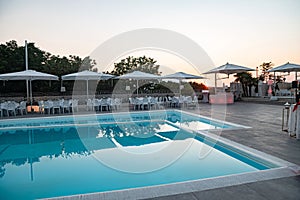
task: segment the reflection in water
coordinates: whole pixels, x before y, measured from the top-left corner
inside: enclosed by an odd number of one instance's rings
[[[106,141],[104,143],[102,138],[96,138],[98,130],[92,127],[80,127],[81,131],[81,135],[79,136],[75,127],[65,127],[63,128],[50,128],[32,129],[28,129],[13,131],[8,131],[2,130],[0,133],[0,175],[2,178],[5,174],[5,165],[10,164],[17,166],[28,164],[32,165],[36,162],[40,162],[40,158],[44,156],[51,159],[62,157],[67,158],[75,154],[82,155],[87,155],[91,154],[91,151],[106,148],[111,148],[115,146],[112,142]],[[82,140],[93,140],[93,145],[89,146],[89,150],[83,145]]]
[[[211,119],[201,118],[183,113],[179,115],[178,113],[169,113],[167,117],[167,120],[175,124],[176,126],[190,130],[202,130],[217,129],[230,128],[233,127],[225,123],[221,122],[212,121]]]
[[[5,176],[5,165],[9,164],[17,166],[21,166],[26,164],[30,164],[31,178],[33,181],[33,164],[40,161],[41,156],[51,159],[60,158],[70,158],[75,155],[86,156],[92,154],[95,150],[99,150],[116,147],[115,141],[122,146],[138,146],[153,143],[165,141],[168,135],[176,135],[180,130],[163,122],[130,122],[132,123],[101,124],[100,127],[88,126],[81,126],[77,127],[71,126],[48,128],[42,128],[11,130],[0,130],[0,177]],[[161,137],[164,133],[165,138]],[[114,137],[114,141],[110,140]],[[173,137],[168,139],[175,139]]]

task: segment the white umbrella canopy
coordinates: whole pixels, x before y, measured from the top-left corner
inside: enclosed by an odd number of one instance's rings
[[[139,71],[134,71],[130,73],[128,73],[114,78],[119,79],[133,79],[137,80],[150,79],[159,79],[162,77],[157,75],[152,74]]]
[[[272,69],[268,70],[268,72],[274,72],[274,79],[275,79],[275,72],[295,72],[295,80],[297,80],[297,72],[299,72],[300,70],[300,65],[287,62],[288,63],[279,66]],[[295,97],[297,96],[298,90],[296,87],[295,93]],[[274,84],[275,84],[275,80],[274,80]]]
[[[36,80],[58,80],[58,77],[54,75],[40,72],[33,70],[26,70],[24,71],[17,72],[2,74],[0,74],[0,80],[31,80],[29,81]]]
[[[139,88],[138,84],[138,80],[153,79],[161,79],[161,76],[156,75],[152,74],[139,71],[135,71],[128,73],[114,78],[117,79],[132,79],[137,80],[137,96],[138,94],[138,88]]]
[[[229,78],[230,73],[231,74],[238,73],[249,71],[253,71],[255,70],[247,67],[231,64],[227,62],[226,64],[210,70],[202,74],[215,74],[215,91],[216,93],[217,82],[217,78],[216,74],[219,73],[227,74]]]
[[[208,74],[219,73],[228,74],[226,75],[237,73],[249,71],[253,71],[255,70],[247,67],[246,67],[233,64],[227,63],[226,64],[210,70],[202,74]]]
[[[32,86],[31,81],[36,80],[58,80],[58,77],[54,75],[40,72],[33,70],[27,70],[23,71],[17,72],[2,74],[0,74],[0,80],[26,80],[30,81],[30,100],[32,106]]]
[[[176,73],[163,76],[162,78],[165,79],[163,78],[168,79],[177,79],[181,80],[182,79],[205,79],[205,77],[191,74],[189,74],[182,72],[176,72]]]
[[[95,80],[106,79],[104,80],[114,77],[113,75],[101,73],[94,72],[92,71],[85,70],[80,72],[69,74],[62,76],[62,80]]]
[[[88,98],[88,81],[91,80],[106,80],[111,78],[114,77],[113,75],[101,73],[94,72],[92,71],[85,70],[80,72],[68,74],[61,77],[63,81],[64,80],[85,80],[87,88],[86,89],[86,94]]]
[[[180,81],[183,79],[206,79],[205,77],[191,74],[189,74],[182,72],[176,72],[176,73],[163,76],[162,79],[178,79],[179,81],[179,94],[181,94],[181,92],[180,85],[181,87]]]
[[[279,66],[272,69],[268,70],[268,72],[295,72],[295,78],[297,81],[297,72],[299,72],[300,70],[300,65],[287,62],[288,63]]]

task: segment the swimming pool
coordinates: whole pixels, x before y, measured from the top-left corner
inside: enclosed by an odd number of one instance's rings
[[[246,152],[206,135],[207,131],[214,129],[226,129],[247,128],[240,125],[210,119],[179,111],[169,110],[170,111],[139,112],[99,115],[85,115],[73,117],[68,116],[25,119],[0,121],[0,189],[1,199],[29,199],[44,198],[119,190],[161,185],[198,180],[262,171],[280,167],[279,165]]]

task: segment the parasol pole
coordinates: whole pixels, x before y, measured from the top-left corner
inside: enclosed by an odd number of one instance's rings
[[[27,40],[25,40],[25,69],[28,70],[28,53],[27,44]],[[27,79],[26,81],[26,85],[27,99],[27,103],[29,99],[29,83]]]
[[[215,94],[217,94],[217,73],[215,73]]]
[[[179,98],[181,95],[181,80],[179,78],[179,83],[178,81],[179,87]]]
[[[274,90],[274,96],[276,96],[276,88],[275,90],[276,86],[276,78],[275,74],[276,72],[274,70],[274,83],[273,84],[274,88],[273,86]]]
[[[297,100],[298,91],[298,87],[297,88],[296,86],[295,93],[295,101],[297,104],[296,100]],[[295,79],[297,82],[297,87],[298,85],[297,75],[297,71],[295,71]],[[299,100],[298,99],[298,101],[299,101]]]
[[[87,100],[88,98],[89,93],[88,90],[89,86],[88,79],[86,81],[86,90]]]
[[[32,110],[32,105],[33,101],[32,96],[32,82],[31,78],[29,82],[30,84],[30,102],[31,108]],[[28,80],[27,79],[27,81],[28,81]]]
[[[138,80],[137,78],[137,85],[136,89],[137,93],[136,91],[137,94],[137,98],[138,96],[138,91],[139,87]]]

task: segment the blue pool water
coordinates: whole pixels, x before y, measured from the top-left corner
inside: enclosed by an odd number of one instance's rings
[[[166,112],[152,112],[108,115],[65,117],[13,120],[0,120],[0,199],[34,199],[123,189],[164,184],[215,177],[268,169],[274,166],[266,162],[259,162],[221,143],[192,132],[188,130],[189,123],[196,124],[198,130],[239,127],[231,124],[214,121],[175,111]],[[179,124],[185,124],[186,128],[182,128]]]

